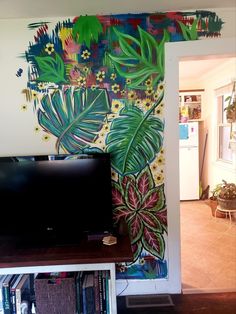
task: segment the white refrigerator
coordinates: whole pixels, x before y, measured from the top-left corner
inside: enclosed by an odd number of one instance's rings
[[[190,122],[186,123],[179,123],[179,163],[180,185],[180,200],[195,200],[199,199],[199,127],[198,122]]]

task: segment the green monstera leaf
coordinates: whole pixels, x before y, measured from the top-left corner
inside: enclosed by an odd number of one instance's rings
[[[76,153],[83,150],[96,139],[97,135],[103,125],[107,113],[110,113],[110,104],[107,92],[105,89],[98,89],[94,90],[88,89],[83,90],[78,88],[69,88],[62,92],[57,89],[51,97],[47,94],[42,98],[41,103],[43,110],[39,109],[38,112],[38,120],[40,124],[46,131],[51,133],[58,138],[56,146],[58,152],[61,147],[70,153]]]
[[[153,160],[161,148],[163,141],[163,137],[162,133],[164,129],[164,124],[160,119],[151,114],[152,110],[150,110],[144,114],[142,110],[136,107],[126,107],[121,110],[118,118],[114,119],[111,125],[110,131],[106,138],[107,152],[111,153],[111,160],[112,166],[119,174],[124,175],[133,174],[141,171],[147,164]],[[158,102],[159,104],[162,98],[162,96]]]
[[[115,27],[113,29],[119,41],[119,45],[122,52],[120,55],[109,54],[109,58],[110,57],[118,73],[123,77],[131,80],[130,88],[143,89],[147,88],[143,84],[147,78],[152,77],[154,86],[160,79],[161,81],[164,77],[164,44],[170,40],[170,36],[168,32],[164,29],[164,34],[162,39],[159,44],[154,37],[144,30],[138,26],[138,30],[140,39],[139,40],[134,37],[130,35],[119,32]]]

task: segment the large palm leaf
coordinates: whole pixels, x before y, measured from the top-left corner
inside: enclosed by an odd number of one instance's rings
[[[133,174],[141,171],[149,162],[153,160],[160,149],[162,145],[163,139],[162,133],[164,128],[163,122],[158,118],[151,114],[152,110],[150,110],[145,114],[138,107],[128,107],[120,111],[120,116],[113,120],[109,133],[106,139],[107,151],[111,153],[111,160],[113,168],[122,175]],[[158,100],[158,104],[161,101],[162,97]]]
[[[65,149],[70,153],[75,153],[89,146],[95,139],[104,122],[106,115],[110,110],[110,104],[107,92],[105,89],[95,89],[97,90],[85,89],[85,90],[77,88],[73,89],[72,87],[67,89],[63,92],[58,90],[53,93],[51,97],[48,94],[43,97],[41,101],[42,109],[38,109],[38,121],[43,128],[54,135],[58,138],[56,146],[58,152],[61,147]]]

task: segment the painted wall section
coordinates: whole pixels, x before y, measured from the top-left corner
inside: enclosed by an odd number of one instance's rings
[[[175,12],[133,15],[101,16],[91,16],[39,21],[22,20],[10,21],[1,21],[2,29],[9,30],[1,34],[1,40],[6,43],[1,48],[1,62],[5,63],[1,84],[4,88],[1,106],[1,155],[18,155],[62,152],[71,153],[109,151],[112,156],[114,220],[118,223],[122,218],[128,223],[134,256],[133,265],[118,265],[118,277],[123,278],[149,279],[168,278],[168,261],[167,212],[164,185],[164,166],[163,135],[164,127],[163,104],[165,70],[164,65],[164,43],[172,41],[196,40],[200,37],[219,37],[223,21],[212,12],[200,11],[196,12]]]

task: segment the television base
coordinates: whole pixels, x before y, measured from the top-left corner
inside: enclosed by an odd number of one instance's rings
[[[106,236],[111,235],[111,233],[107,232],[100,232],[96,233],[88,233],[87,236],[87,241],[100,240],[101,240]]]

